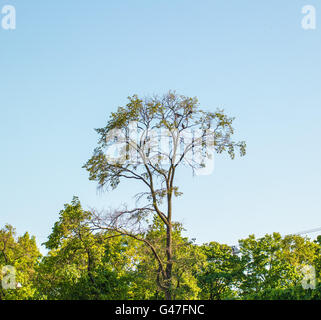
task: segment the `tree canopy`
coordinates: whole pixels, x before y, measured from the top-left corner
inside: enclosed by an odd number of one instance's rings
[[[124,299],[159,300],[166,299],[165,292],[158,287],[159,266],[148,246],[142,241],[109,230],[105,230],[95,227],[95,215],[90,211],[83,210],[79,198],[75,198],[61,210],[45,245],[48,251],[43,257],[40,253],[34,237],[30,237],[28,233],[18,237],[12,226],[7,225],[0,230],[0,267],[2,271],[6,265],[15,268],[13,286],[6,288],[1,287],[0,296],[1,300],[32,300],[36,299],[63,300],[107,300]],[[239,241],[239,253],[235,253],[231,246],[213,241],[205,244],[197,244],[183,235],[184,229],[180,223],[173,222],[173,237],[172,248],[173,252],[172,289],[172,299],[241,300],[255,299],[260,300],[292,300],[321,299],[320,278],[320,241],[294,235],[282,237],[279,233],[268,234],[261,238],[257,238],[253,235]],[[149,242],[160,254],[162,260],[167,255],[164,246],[166,242],[166,227],[159,217],[155,216],[143,233],[136,236]],[[305,271],[308,265],[315,271],[314,278],[308,277]],[[1,280],[13,274],[6,268],[7,272],[1,275]],[[9,280],[0,282],[10,284]]]

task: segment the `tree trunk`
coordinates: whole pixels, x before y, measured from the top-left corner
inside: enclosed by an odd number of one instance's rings
[[[168,300],[172,300],[173,296],[172,289],[172,271],[173,265],[172,254],[172,203],[173,187],[173,183],[175,170],[172,166],[171,171],[171,175],[168,181],[167,182],[167,219],[168,223],[166,227],[167,231],[166,242],[166,253],[167,257],[166,272],[165,270],[166,276],[166,283],[167,289],[165,293],[165,299]]]
[[[172,226],[170,223],[167,227],[166,249],[167,256],[166,273],[166,277],[165,281],[168,289],[165,292],[165,299],[168,300],[172,300],[172,266],[173,268],[172,259]]]

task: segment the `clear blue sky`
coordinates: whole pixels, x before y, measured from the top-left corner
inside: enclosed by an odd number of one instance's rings
[[[301,28],[301,10],[304,5],[313,4],[317,10],[317,18],[321,20],[321,4],[315,0],[228,1],[224,0],[170,0],[156,1],[144,0],[42,1],[0,0],[0,8],[5,4],[15,5],[17,12],[17,29],[11,32],[0,30],[0,131],[1,137],[0,178],[0,226],[10,222],[20,233],[27,231],[37,236],[39,242],[45,241],[64,204],[71,201],[73,195],[79,196],[85,208],[115,206],[132,200],[133,185],[123,185],[118,191],[106,194],[97,193],[95,183],[89,181],[87,173],[82,167],[96,146],[97,136],[93,129],[104,125],[111,111],[126,102],[126,97],[135,93],[140,95],[159,94],[175,88],[179,93],[198,97],[203,107],[214,111],[218,106],[236,118],[237,137],[247,140],[248,152],[246,157],[232,161],[224,157],[217,157],[214,175],[204,177],[180,176],[179,181],[185,194],[175,205],[175,218],[184,223],[190,237],[196,237],[198,242],[217,241],[233,244],[239,239],[253,233],[259,236],[276,231],[285,234],[321,226],[321,174],[320,127],[321,111],[321,25],[315,30],[306,31]]]

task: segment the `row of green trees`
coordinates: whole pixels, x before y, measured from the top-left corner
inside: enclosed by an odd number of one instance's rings
[[[158,218],[153,219],[139,240],[107,230],[95,229],[94,214],[83,209],[77,197],[61,211],[45,246],[49,251],[44,257],[40,253],[34,238],[27,233],[17,238],[14,228],[8,225],[0,230],[0,268],[10,265],[16,268],[15,281],[20,285],[14,289],[5,289],[1,287],[0,298],[5,300],[18,299],[99,299],[103,300],[118,299],[166,299],[164,292],[158,285],[159,267],[150,248],[141,239],[151,244],[161,255],[166,256],[166,229],[164,223]],[[183,227],[178,222],[173,225],[173,283],[171,294],[173,299],[208,299],[212,300],[233,299],[321,299],[321,288],[317,285],[315,289],[304,289],[301,284],[304,275],[302,271],[307,264],[315,267],[317,280],[320,279],[321,259],[320,254],[321,246],[320,241],[314,241],[295,235],[283,237],[276,233],[257,239],[252,235],[245,239],[239,241],[240,254],[235,254],[230,246],[214,242],[198,245],[182,235]],[[2,274],[1,279],[7,276]]]

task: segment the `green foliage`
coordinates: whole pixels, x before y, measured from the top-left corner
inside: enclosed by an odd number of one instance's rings
[[[239,256],[233,255],[232,248],[226,245],[223,245],[216,242],[211,242],[211,243],[202,245],[200,249],[205,256],[206,260],[197,273],[198,284],[201,289],[200,296],[202,299],[215,300],[230,299],[235,296],[235,288],[240,282],[243,277],[242,268]]]
[[[2,229],[0,231],[0,281],[6,276],[11,275],[11,273],[6,274],[2,274],[3,267],[7,266],[11,266],[15,268],[15,281],[17,285],[17,289],[6,289],[1,287],[1,281],[0,284],[0,300],[20,300],[31,299],[34,297],[36,290],[33,281],[35,277],[35,271],[37,263],[41,256],[36,244],[35,237],[31,237],[27,232],[22,236],[17,237],[15,229],[11,225],[7,225]]]
[[[34,238],[27,233],[17,238],[14,228],[9,225],[0,230],[0,267],[11,265],[17,269],[16,282],[21,284],[20,288],[6,290],[0,289],[0,298],[7,300],[50,299],[83,300],[97,299],[102,300],[125,299],[165,299],[164,293],[157,284],[159,268],[151,252],[141,241],[114,234],[108,231],[97,233],[91,226],[92,214],[83,210],[78,199],[74,198],[61,212],[50,236],[45,244],[49,250],[47,256],[41,257]],[[215,242],[197,246],[182,235],[183,229],[181,224],[173,223],[173,259],[175,263],[173,268],[172,295],[173,299],[204,299],[215,300],[232,299],[255,300],[321,300],[321,283],[317,284],[316,290],[304,289],[301,284],[302,278],[302,267],[306,265],[316,266],[317,280],[320,281],[320,237],[316,242],[296,235],[282,237],[277,233],[257,239],[252,235],[240,241],[240,255],[235,255],[229,246]],[[154,218],[145,233],[140,235],[159,250],[161,259],[165,259],[166,228],[160,218]]]
[[[172,274],[173,278],[172,287],[172,293],[173,299],[197,299],[200,290],[197,284],[197,280],[195,274],[200,265],[205,261],[205,257],[198,247],[182,235],[183,230],[182,225],[178,223],[173,223],[173,261],[175,262]],[[133,298],[138,299],[164,299],[164,294],[159,288],[157,284],[157,278],[159,274],[159,267],[152,254],[145,245],[141,243],[137,243],[137,249],[136,253],[138,258],[138,263],[135,272],[135,281],[133,284]],[[163,222],[159,218],[155,217],[146,234],[145,238],[153,244],[157,248],[162,260],[165,260],[166,252],[166,229]]]
[[[139,165],[125,161],[128,157],[129,146],[123,150],[125,154],[115,163],[110,161],[105,151],[110,144],[110,136],[115,129],[120,131],[128,139],[130,123],[135,122],[142,131],[146,133],[162,128],[170,131],[173,135],[173,144],[176,138],[175,133],[181,135],[188,129],[198,129],[204,131],[203,137],[212,142],[208,144],[218,153],[227,152],[233,160],[237,149],[242,157],[246,154],[246,145],[244,141],[236,142],[231,139],[234,133],[233,123],[234,118],[226,115],[222,109],[215,112],[208,112],[201,109],[197,97],[193,98],[179,95],[171,91],[161,97],[157,97],[142,99],[135,95],[128,97],[128,102],[126,106],[121,107],[115,112],[111,113],[109,120],[105,127],[96,130],[99,136],[98,146],[94,151],[93,155],[83,167],[89,172],[89,179],[98,182],[99,187],[103,187],[115,189],[122,179],[126,178],[135,172],[134,176],[136,179],[143,174]],[[149,159],[143,159],[148,153],[144,146],[148,145],[142,135],[140,138],[143,145],[135,145],[133,149],[137,149],[140,162],[150,166],[150,170],[157,168],[157,173],[163,175],[168,170],[163,166],[158,164],[152,167],[156,162]],[[175,151],[172,155],[162,155],[165,159],[169,156],[176,166],[181,162]],[[194,148],[202,145],[205,141],[196,139],[194,142]],[[189,150],[185,150],[186,155],[192,152],[191,147]],[[203,166],[199,163],[198,167]]]
[[[49,239],[45,244],[48,249],[51,249],[46,257],[44,257],[38,268],[38,275],[37,279],[39,295],[39,298],[50,299],[107,299],[128,298],[127,292],[130,279],[130,273],[131,257],[127,250],[128,246],[127,240],[120,237],[114,237],[110,234],[95,233],[90,226],[91,213],[83,210],[78,198],[74,198],[71,204],[65,205],[65,209],[60,212],[59,220],[55,225]]]
[[[314,289],[305,289],[299,285],[292,287],[281,289],[275,289],[277,288],[263,290],[257,293],[253,293],[242,298],[245,300],[321,300],[321,286],[320,284]]]
[[[302,268],[306,265],[314,265],[317,258],[318,245],[301,236],[292,235],[282,238],[280,234],[275,233],[271,235],[267,235],[260,239],[255,239],[254,235],[249,236],[248,238],[240,241],[241,260],[244,270],[244,278],[240,286],[241,294],[246,296],[268,290],[277,289],[283,289],[290,288],[299,284],[302,279]]]

